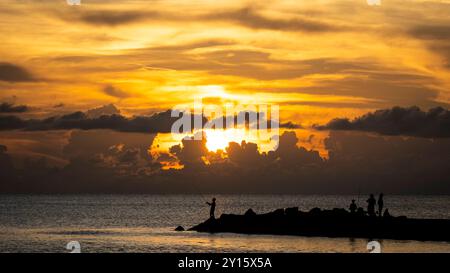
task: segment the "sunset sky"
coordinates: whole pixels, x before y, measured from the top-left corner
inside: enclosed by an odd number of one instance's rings
[[[240,103],[276,104],[280,106],[280,122],[295,123],[298,142],[308,149],[316,149],[323,158],[329,158],[329,148],[324,140],[336,124],[319,128],[335,118],[354,118],[379,109],[418,106],[424,111],[440,106],[447,110],[450,100],[450,1],[428,0],[382,0],[381,6],[369,6],[365,0],[273,0],[269,1],[81,0],[81,6],[69,6],[65,0],[3,0],[0,4],[0,103],[5,103],[1,115],[11,114],[24,120],[57,117],[79,111],[104,114],[120,114],[125,117],[147,116],[166,111],[179,104],[189,105],[198,97],[215,104]],[[75,134],[94,134],[94,130],[84,132],[43,130],[17,131],[2,128],[0,143],[17,158],[43,156],[58,166],[66,166],[71,159],[66,153]],[[164,143],[167,135],[150,132],[151,136],[142,136],[146,144],[136,144],[144,155],[148,148],[168,150],[175,142]],[[138,142],[140,132],[126,133],[120,131],[112,133],[117,140],[109,146],[122,151],[125,142]],[[437,137],[429,129],[408,135],[423,137]],[[228,140],[239,142],[222,136],[215,139],[217,147],[224,148]],[[403,135],[389,131],[387,135]],[[386,133],[384,128],[373,132]],[[177,157],[175,151],[169,157]]]
[[[415,105],[427,107],[450,102],[450,76],[449,64],[450,8],[449,1],[383,1],[381,6],[368,6],[365,0],[341,1],[132,1],[125,0],[107,1],[84,0],[80,6],[68,6],[64,0],[40,1],[5,0],[0,3],[2,42],[0,46],[0,59],[22,73],[16,78],[4,78],[0,84],[2,100],[15,98],[16,102],[39,108],[36,114],[51,113],[55,104],[63,104],[68,108],[79,110],[112,103],[129,115],[167,110],[176,104],[190,102],[199,95],[244,102],[258,101],[282,104],[284,117],[308,124],[339,116],[354,116],[371,109],[401,105]]]

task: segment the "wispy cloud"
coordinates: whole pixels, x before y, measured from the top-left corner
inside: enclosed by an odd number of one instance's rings
[[[29,82],[34,81],[36,80],[29,71],[25,68],[14,64],[8,63],[0,63],[0,81],[15,82]]]

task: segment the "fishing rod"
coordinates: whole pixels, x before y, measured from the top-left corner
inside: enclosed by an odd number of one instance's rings
[[[362,185],[358,184],[358,191],[357,200],[357,204],[359,204],[360,196],[361,186]]]

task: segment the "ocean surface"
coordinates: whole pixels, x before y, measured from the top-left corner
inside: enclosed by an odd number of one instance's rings
[[[65,246],[71,241],[79,241],[82,252],[367,252],[367,239],[284,236],[258,235],[244,235],[228,233],[210,234],[191,232],[177,232],[173,229],[179,225],[188,228],[207,219],[209,215],[209,207],[204,203],[211,199],[213,195],[0,195],[0,252],[69,252]],[[298,206],[302,210],[306,211],[316,207],[326,208],[343,207],[347,208],[352,199],[357,199],[361,205],[365,205],[366,196],[344,196],[300,195],[216,195],[217,201],[216,217],[223,213],[244,213],[249,207],[258,213],[268,212],[277,208]],[[418,218],[441,218],[450,219],[450,196],[387,196],[385,198],[385,207],[395,216],[402,215]],[[432,242],[381,240],[382,252],[450,252],[450,242]]]

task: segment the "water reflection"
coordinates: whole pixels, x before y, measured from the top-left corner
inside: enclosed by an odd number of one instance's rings
[[[70,241],[79,241],[83,252],[366,252],[367,240],[354,238],[335,238],[230,234],[211,234],[191,232],[176,232],[172,230],[180,224],[187,228],[208,218],[208,209],[204,204],[204,200],[212,196],[184,195],[102,195],[26,196],[2,195],[0,201],[0,252],[66,252],[66,244]],[[251,207],[258,213],[268,212],[275,208],[297,206],[303,211],[318,206],[325,208],[344,207],[353,196],[258,195],[216,195],[219,201],[217,214],[226,213],[242,213]],[[449,198],[445,196],[390,196],[388,202],[389,209],[396,215],[404,214],[410,217],[435,218],[449,218],[450,209]],[[450,244],[442,242],[426,242],[382,240],[382,252],[450,252]]]

